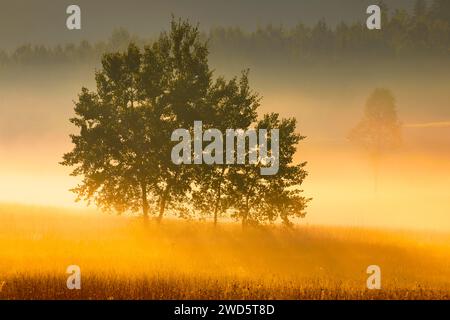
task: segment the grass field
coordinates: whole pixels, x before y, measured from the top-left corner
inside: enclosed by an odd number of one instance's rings
[[[0,205],[0,299],[450,299],[450,234],[336,227],[299,226],[291,231],[277,226],[243,231],[239,224],[223,224],[215,228],[208,222],[165,220],[161,225],[151,222],[145,225],[138,218],[110,216],[87,210],[82,211],[9,205]],[[366,290],[366,267],[373,264],[381,266],[382,290]],[[66,268],[75,264],[81,267],[81,290],[68,290]]]

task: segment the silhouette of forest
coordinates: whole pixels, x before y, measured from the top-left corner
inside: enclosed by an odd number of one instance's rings
[[[430,2],[423,0],[417,0],[412,13],[404,9],[389,10],[388,5],[382,3],[382,30],[368,30],[364,21],[349,23],[341,23],[332,28],[325,20],[319,20],[314,26],[308,26],[300,22],[293,28],[270,25],[260,27],[252,32],[243,31],[240,27],[217,27],[201,34],[204,39],[208,39],[213,59],[228,60],[235,58],[251,59],[252,63],[271,63],[278,61],[291,64],[330,63],[343,63],[347,61],[364,60],[369,58],[386,59],[416,59],[426,57],[450,58],[450,2],[445,0],[434,0]],[[125,29],[121,28],[114,31],[108,40],[94,43],[83,41],[78,44],[59,45],[54,47],[26,44],[19,47],[10,53],[0,50],[0,66],[88,63],[97,63],[105,52],[125,50],[131,41],[141,47],[155,40],[141,38],[131,34]]]

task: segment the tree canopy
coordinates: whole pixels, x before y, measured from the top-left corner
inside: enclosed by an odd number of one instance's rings
[[[296,119],[280,119],[278,114],[265,115],[258,121],[257,111],[261,98],[249,87],[248,70],[228,81],[221,77],[214,79],[208,64],[208,47],[206,41],[202,40],[199,30],[188,22],[172,19],[170,32],[161,34],[158,40],[142,49],[131,43],[125,51],[105,54],[102,60],[102,67],[96,74],[96,91],[90,91],[83,87],[75,106],[75,116],[70,120],[79,130],[79,134],[70,135],[75,148],[63,156],[62,165],[74,167],[72,175],[82,177],[81,183],[73,189],[79,200],[93,201],[101,208],[107,210],[140,212],[146,220],[151,214],[161,220],[167,210],[182,217],[194,214],[213,215],[216,223],[219,215],[229,214],[245,224],[280,220],[289,226],[291,217],[304,217],[307,199],[302,196],[300,186],[306,176],[305,163],[294,165],[293,158],[297,144],[304,138],[296,132]],[[184,128],[192,132],[195,121],[203,121],[205,128],[215,128],[223,131],[228,128],[246,130],[253,127],[266,129],[277,128],[279,132],[279,171],[275,176],[262,176],[259,170],[263,163],[239,165],[221,164],[190,165],[171,162],[171,134],[175,129]]]

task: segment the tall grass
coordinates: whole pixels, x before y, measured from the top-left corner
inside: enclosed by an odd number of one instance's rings
[[[208,222],[166,220],[160,225],[151,222],[145,226],[138,218],[109,216],[90,210],[82,211],[9,205],[0,205],[0,282],[5,281],[0,294],[0,299],[418,299],[450,299],[450,236],[446,234],[358,228],[299,226],[291,230],[276,226],[243,231],[240,226],[231,223],[219,225],[216,229]],[[381,266],[382,290],[366,290],[366,267],[373,264]],[[72,264],[81,266],[82,290],[67,290],[65,269]]]

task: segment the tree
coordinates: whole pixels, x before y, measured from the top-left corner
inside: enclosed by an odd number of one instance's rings
[[[414,15],[416,19],[419,18],[426,16],[427,12],[427,4],[425,0],[416,0],[414,7]]]
[[[329,54],[333,48],[333,32],[328,26],[324,20],[321,20],[312,28],[311,33],[310,44],[315,53],[321,55],[329,55]]]
[[[433,0],[433,1],[430,8],[430,13],[433,19],[439,19],[447,22],[450,23],[450,2],[447,0]]]
[[[219,78],[211,88],[209,95],[209,104],[213,107],[212,111],[206,125],[219,130],[222,132],[222,141],[225,141],[225,135],[226,129],[231,128],[246,130],[257,120],[257,109],[259,106],[259,96],[250,89],[247,71],[243,72],[240,79],[234,78],[227,83],[223,78]],[[231,164],[216,164],[204,165],[199,166],[196,175],[196,189],[193,193],[193,203],[196,209],[200,210],[204,214],[210,214],[212,209],[212,211],[215,226],[218,220],[218,216],[225,212],[229,208],[230,204],[227,200],[229,196],[230,185],[229,176]]]
[[[233,217],[241,221],[244,228],[250,225],[258,224],[265,221],[273,222],[279,219],[286,225],[291,225],[290,217],[304,217],[306,205],[310,199],[303,197],[300,187],[307,174],[304,168],[305,162],[296,165],[292,164],[297,144],[305,138],[299,134],[295,133],[296,125],[296,119],[279,119],[279,114],[273,113],[264,115],[263,119],[258,122],[256,128],[270,130],[275,128],[279,130],[279,166],[278,173],[274,175],[261,175],[260,168],[265,164],[260,160],[257,165],[249,164],[234,166],[230,169],[230,175],[231,187],[229,200],[233,209]],[[272,144],[272,137],[268,138],[268,144]]]
[[[151,47],[147,47],[144,56],[142,79],[142,89],[149,103],[155,105],[164,124],[158,135],[158,174],[153,184],[153,192],[158,198],[158,219],[161,220],[167,207],[172,204],[178,204],[181,209],[185,211],[184,203],[191,188],[193,178],[194,168],[184,165],[177,165],[171,162],[170,154],[172,146],[169,142],[171,134],[177,128],[193,129],[194,120],[207,120],[211,111],[212,107],[208,102],[208,94],[211,83],[211,72],[208,65],[208,51],[206,43],[200,40],[199,28],[191,26],[188,22],[173,21],[170,35],[162,34],[159,40]]]
[[[84,87],[75,106],[76,117],[69,120],[81,129],[79,135],[72,135],[72,142],[76,145],[72,151],[64,155],[62,165],[76,166],[71,175],[83,177],[82,183],[72,190],[78,195],[77,199],[94,200],[99,207],[109,210],[113,208],[119,212],[127,210],[137,211],[141,207],[144,218],[148,217],[149,204],[147,198],[156,173],[154,165],[156,158],[154,143],[155,130],[161,125],[153,111],[153,106],[145,104],[139,94],[140,63],[141,55],[138,48],[131,45],[126,53],[117,53],[105,55],[102,62],[103,69],[96,74],[97,92],[90,92]]]
[[[213,81],[208,64],[208,51],[206,43],[201,40],[198,28],[186,22],[172,20],[170,33],[162,33],[157,41],[142,50],[134,44],[130,44],[126,52],[106,54],[102,60],[102,69],[96,73],[96,90],[92,92],[83,87],[75,106],[75,117],[70,120],[81,131],[71,136],[75,148],[63,156],[62,165],[75,167],[71,175],[82,177],[82,182],[73,190],[80,200],[94,201],[101,209],[119,211],[141,211],[144,218],[148,219],[150,213],[156,215],[159,222],[168,208],[184,216],[194,209],[206,214],[213,214],[215,224],[220,214],[236,209],[245,226],[250,221],[274,221],[279,218],[288,225],[290,216],[302,216],[307,200],[299,195],[301,191],[297,189],[306,175],[302,164],[295,166],[291,164],[296,145],[303,137],[295,133],[295,119],[278,120],[278,115],[268,115],[257,124],[257,109],[259,105],[259,96],[250,89],[247,71],[227,82],[222,76]],[[214,128],[226,134],[226,129],[247,130],[256,124],[256,128],[279,128],[281,135],[281,148],[279,172],[275,177],[263,177],[258,170],[266,164],[261,161],[256,165],[204,164],[196,165],[173,163],[171,155],[172,149],[177,142],[172,143],[172,134],[177,129],[184,129],[193,134],[195,121],[202,121],[205,129]]]
[[[348,137],[350,141],[363,148],[368,152],[374,169],[375,185],[375,190],[377,190],[378,176],[379,166],[381,157],[384,153],[398,148],[401,144],[401,124],[398,119],[396,109],[395,99],[390,90],[382,88],[376,88],[366,101],[363,117],[360,121],[351,131]]]
[[[105,55],[102,60],[102,68],[96,75],[97,91],[93,92],[83,88],[75,107],[76,116],[70,120],[80,129],[79,135],[71,135],[75,147],[72,151],[64,155],[62,164],[68,166],[76,166],[71,175],[83,177],[82,183],[73,189],[79,200],[95,201],[98,206],[107,210],[114,209],[119,212],[142,210],[143,218],[147,219],[151,205],[161,221],[167,207],[173,202],[182,201],[185,197],[192,180],[191,169],[184,166],[177,166],[170,161],[170,135],[175,127],[191,125],[193,119],[200,119],[204,110],[211,74],[208,67],[207,58],[208,51],[205,43],[200,40],[198,29],[185,22],[172,20],[170,34],[163,33],[153,45],[146,47],[143,53],[132,43],[125,53],[113,53]]]

